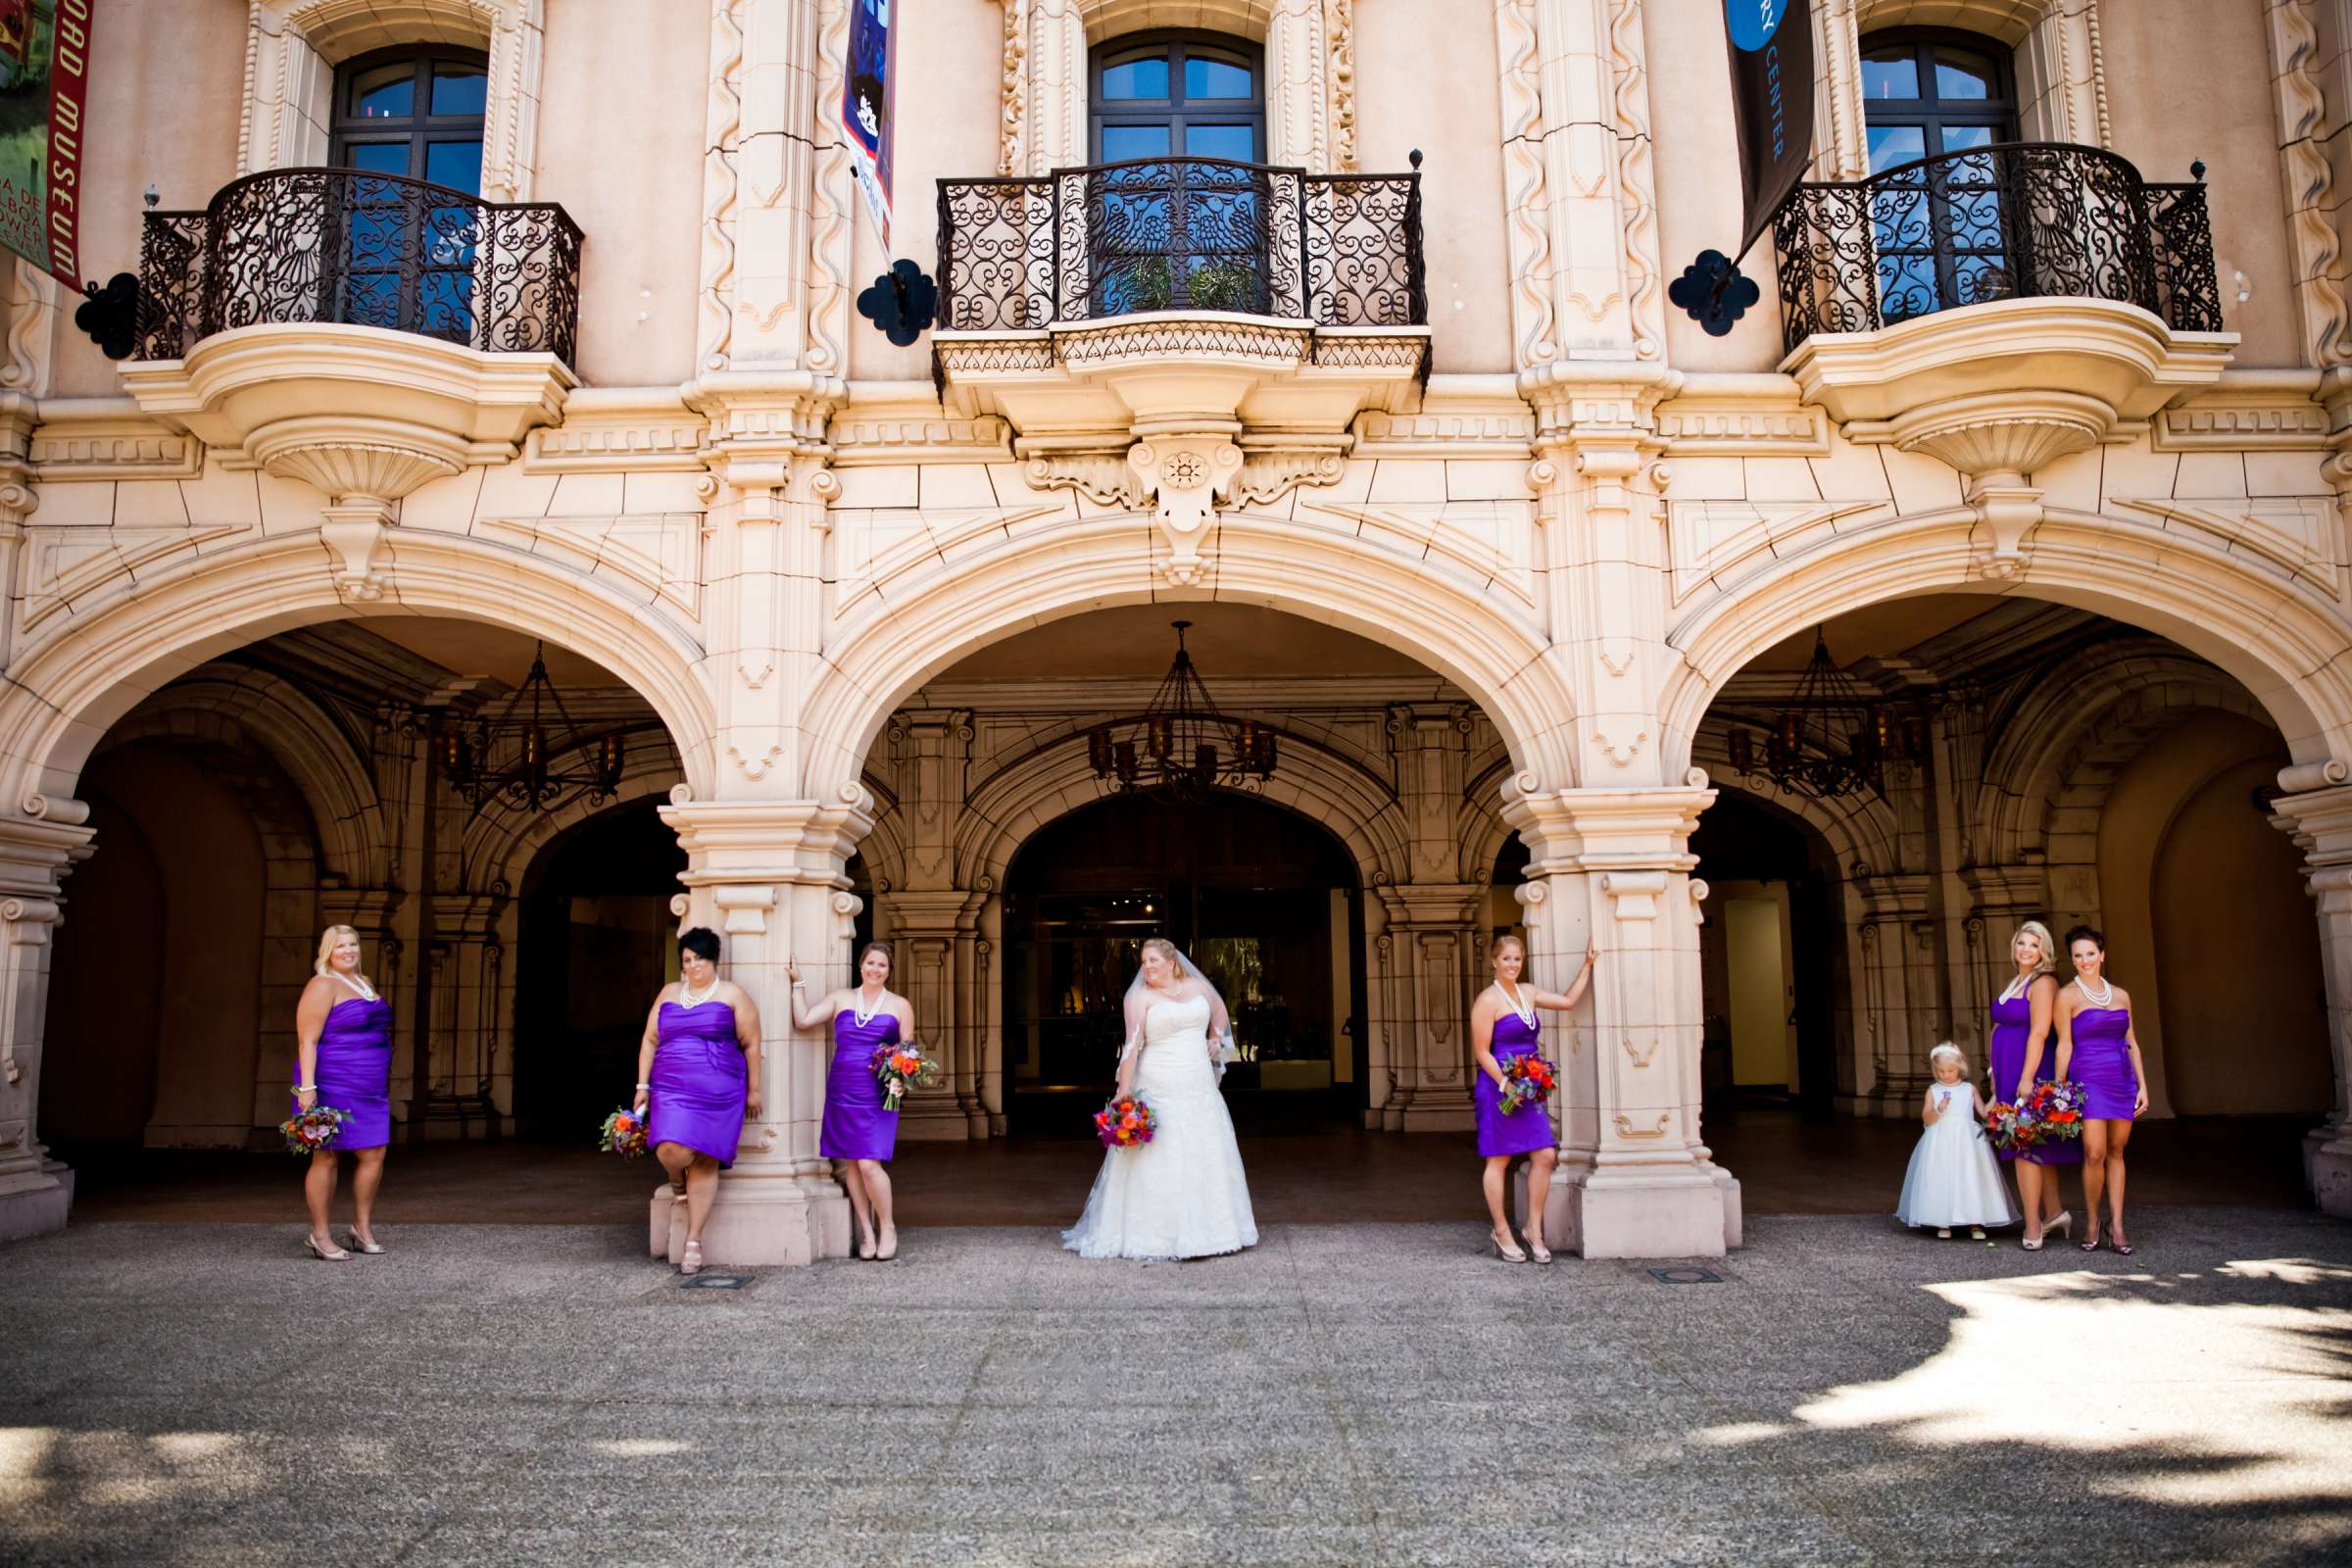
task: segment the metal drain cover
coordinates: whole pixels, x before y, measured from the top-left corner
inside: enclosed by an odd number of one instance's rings
[[[1655,1268],[1647,1270],[1653,1279],[1660,1283],[1672,1285],[1685,1285],[1722,1283],[1722,1277],[1704,1268],[1689,1267],[1685,1268]]]
[[[683,1279],[681,1289],[727,1290],[740,1290],[748,1288],[753,1282],[750,1276],[705,1273],[700,1273]]]

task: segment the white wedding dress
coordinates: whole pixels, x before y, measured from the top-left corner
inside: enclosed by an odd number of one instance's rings
[[[1208,1054],[1209,1000],[1200,997],[1152,1003],[1145,1015],[1143,1045],[1133,1084],[1154,1114],[1157,1129],[1151,1143],[1135,1148],[1108,1150],[1078,1225],[1063,1232],[1063,1246],[1089,1258],[1177,1259],[1231,1253],[1254,1245],[1258,1238],[1235,1133]]]

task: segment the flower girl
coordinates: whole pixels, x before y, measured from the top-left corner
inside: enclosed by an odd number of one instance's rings
[[[1968,1225],[1972,1239],[1984,1239],[1984,1226],[2006,1226],[2020,1219],[1981,1127],[1985,1108],[1976,1086],[1968,1081],[1966,1056],[1957,1047],[1946,1041],[1929,1054],[1936,1084],[1926,1092],[1922,1120],[1926,1128],[1912,1155],[1895,1213],[1899,1222],[1912,1227],[1936,1226],[1938,1238],[1949,1239],[1953,1226]]]

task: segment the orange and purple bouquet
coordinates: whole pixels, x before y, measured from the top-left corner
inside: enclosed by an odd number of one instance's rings
[[[1545,1058],[1535,1052],[1504,1056],[1498,1063],[1504,1075],[1504,1083],[1501,1089],[1499,1110],[1507,1115],[1529,1103],[1546,1102],[1556,1087],[1556,1068]]]
[[[908,1044],[879,1046],[872,1054],[870,1067],[883,1089],[883,1110],[895,1112],[900,1109],[904,1096],[911,1089],[931,1087],[941,1081],[938,1063],[923,1055],[918,1047]]]
[[[317,1102],[312,1108],[282,1122],[279,1129],[286,1141],[287,1152],[298,1156],[315,1153],[333,1147],[344,1123],[349,1119],[349,1112]]]
[[[1995,1102],[1986,1109],[1985,1136],[2000,1152],[2019,1153],[2044,1144],[2081,1138],[2086,1093],[2079,1083],[2042,1081],[2017,1102]]]
[[[606,1118],[601,1129],[600,1152],[615,1153],[627,1158],[640,1157],[648,1152],[647,1115],[625,1107],[614,1111]]]
[[[1156,1119],[1146,1102],[1139,1095],[1129,1094],[1114,1099],[1093,1116],[1098,1136],[1106,1149],[1132,1148],[1151,1142],[1155,1132]]]

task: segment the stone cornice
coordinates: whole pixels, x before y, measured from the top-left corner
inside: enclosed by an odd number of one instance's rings
[[[688,406],[677,387],[580,388],[566,400],[562,423],[532,431],[521,462],[524,470],[534,472],[700,471],[710,421]]]
[[[135,400],[124,398],[43,400],[31,435],[29,457],[35,480],[43,483],[96,480],[194,478],[202,469],[205,450],[202,442],[142,412]]]
[[[1679,392],[1656,408],[1656,428],[1669,456],[1821,457],[1829,454],[1831,424],[1824,410],[1804,402],[1794,378],[1781,373],[1686,373]]]
[[[2327,449],[2330,422],[2327,409],[2319,402],[2322,380],[2317,369],[2228,369],[2213,386],[2178,400],[2159,412],[2152,422],[2151,445],[2159,452],[2217,451],[2318,451]]]

